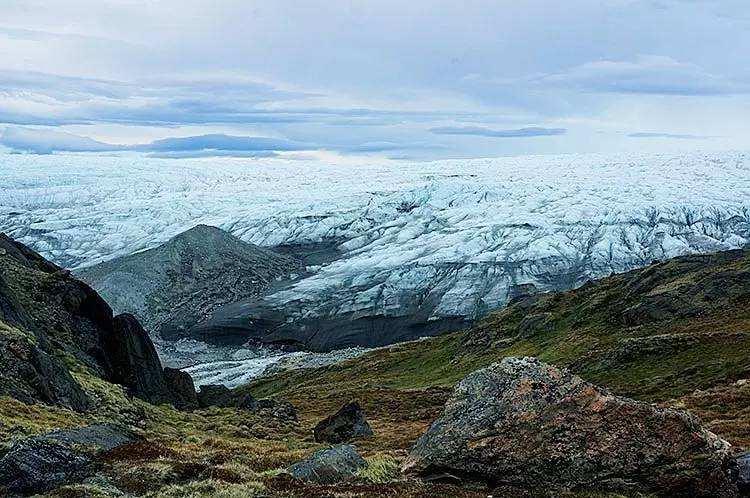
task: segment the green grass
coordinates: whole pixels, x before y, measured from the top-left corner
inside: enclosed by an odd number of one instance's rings
[[[530,307],[515,305],[490,315],[471,330],[376,351],[340,364],[320,369],[284,373],[254,382],[245,389],[259,396],[281,395],[294,397],[304,391],[327,393],[357,388],[367,390],[382,388],[404,390],[451,386],[470,372],[509,356],[536,356],[546,362],[568,367],[586,379],[609,388],[616,393],[653,401],[661,401],[750,375],[750,256],[749,252],[740,258],[719,254],[706,259],[686,258],[651,266],[646,269],[608,278],[574,291],[544,295]],[[639,325],[626,325],[621,317],[628,308],[648,302],[653,296],[664,297],[676,307],[696,306],[698,316],[649,321]],[[525,317],[534,314],[548,316],[550,325],[527,333],[520,327]],[[658,347],[649,349],[648,342],[640,338],[661,337]],[[732,293],[712,295],[712,289],[725,286]],[[635,354],[627,355],[628,347],[635,348]],[[693,338],[685,343],[683,337]]]
[[[371,483],[376,484],[388,483],[397,479],[400,477],[400,464],[398,460],[389,455],[376,455],[367,459],[368,466],[357,473],[357,477]]]

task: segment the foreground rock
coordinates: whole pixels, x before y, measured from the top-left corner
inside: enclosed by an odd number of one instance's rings
[[[741,492],[750,497],[750,453],[745,453],[736,458],[738,477],[738,486]]]
[[[108,424],[101,424],[81,428],[62,430],[16,442],[0,461],[0,492],[29,494],[43,492],[54,488],[62,484],[77,481],[89,475],[93,470],[92,466],[97,456],[103,453],[136,441],[137,437],[127,430]]]
[[[507,358],[501,362],[472,373],[456,387],[441,416],[417,442],[404,465],[405,473],[426,477],[447,474],[470,480],[484,481],[492,486],[521,488],[546,492],[587,489],[626,492],[655,492],[671,495],[709,496],[735,496],[737,492],[728,443],[702,428],[698,420],[686,412],[657,408],[651,405],[613,395],[567,372],[529,358]]]
[[[326,442],[334,444],[347,442],[359,438],[369,437],[373,435],[373,431],[365,418],[364,414],[358,402],[354,401],[346,404],[337,412],[318,423],[314,429],[314,435],[316,442]]]
[[[350,445],[338,445],[327,449],[319,450],[306,459],[291,466],[288,470],[293,477],[306,481],[322,484],[334,484],[352,479],[358,471],[367,467],[367,462],[359,455],[354,447]]]

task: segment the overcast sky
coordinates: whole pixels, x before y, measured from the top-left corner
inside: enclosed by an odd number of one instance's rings
[[[641,0],[343,1],[65,0],[0,0],[0,142],[8,149],[31,152],[136,150],[166,157],[213,155],[263,156],[323,150],[344,156],[362,154],[404,158],[470,157],[533,153],[747,148],[750,129],[750,7],[747,0]]]

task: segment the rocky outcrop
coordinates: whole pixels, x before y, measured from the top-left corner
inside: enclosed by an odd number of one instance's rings
[[[259,414],[267,415],[285,421],[296,422],[298,419],[296,410],[292,404],[285,400],[263,399],[257,399],[249,394],[231,390],[223,385],[203,385],[197,395],[198,399],[198,403],[201,408],[217,407],[234,408]]]
[[[354,447],[350,445],[340,445],[318,451],[306,459],[292,465],[289,469],[290,474],[294,477],[301,480],[321,484],[334,484],[352,479],[358,471],[367,467],[367,462],[359,455]]]
[[[226,304],[257,297],[266,291],[274,282],[301,270],[299,262],[290,257],[249,244],[218,228],[204,225],[199,225],[176,236],[159,247],[118,258],[76,271],[77,275],[97,290],[118,313],[128,312],[136,315],[149,332],[166,339],[187,337],[189,329],[207,320],[216,309]]]
[[[231,390],[225,386],[220,384],[218,385],[205,385],[201,386],[197,394],[198,402],[200,407],[207,408],[212,406],[221,407],[233,407],[237,403],[235,396]]]
[[[199,407],[195,386],[192,378],[189,374],[180,370],[167,367],[163,371],[167,388],[171,395],[172,401],[176,408],[184,410],[192,410]]]
[[[125,314],[114,317],[110,308],[94,290],[24,246],[0,234],[0,395],[8,395],[27,403],[49,403],[83,412],[91,406],[91,401],[68,369],[71,362],[106,380],[127,387],[131,394],[153,403],[173,403],[178,406],[183,405],[185,396],[189,397],[188,379],[168,383],[152,341],[133,315]]]
[[[81,412],[91,408],[91,401],[60,360],[40,349],[34,342],[33,337],[17,329],[5,326],[0,321],[0,396],[9,396],[29,404],[39,401],[64,407]]]
[[[441,415],[415,444],[403,468],[409,474],[423,476],[447,474],[463,479],[482,481],[494,486],[550,491],[589,489],[625,492],[654,492],[672,496],[733,496],[737,493],[729,450],[729,444],[703,428],[698,420],[687,412],[657,408],[652,405],[613,395],[565,371],[529,358],[507,358],[501,362],[473,373],[458,384]]]
[[[151,339],[135,317],[130,314],[122,314],[113,318],[113,332],[103,338],[103,347],[111,366],[111,380],[130,389],[132,394],[152,403],[164,403],[169,402],[173,399],[169,392],[161,364]]]
[[[19,441],[0,459],[0,492],[4,489],[6,493],[20,493],[27,494],[44,492],[65,483],[77,481],[87,476],[93,471],[96,458],[103,453],[136,441],[137,437],[127,430],[110,424],[101,424],[81,428],[61,430]]]
[[[357,401],[353,401],[346,404],[334,414],[319,422],[314,429],[314,437],[316,442],[325,442],[334,444],[345,443],[360,438],[369,437],[373,435],[373,431],[365,418],[364,413]]]
[[[103,377],[108,377],[111,371],[108,360],[101,347],[102,338],[112,333],[112,312],[106,303],[86,285],[70,277],[69,273],[50,263],[34,252],[0,233],[0,394],[11,396],[27,403],[41,402],[54,404],[80,411],[86,410],[90,405],[90,401],[80,386],[71,375],[61,359],[65,355]]]

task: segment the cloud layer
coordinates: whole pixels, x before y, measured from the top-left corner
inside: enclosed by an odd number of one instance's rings
[[[712,137],[711,146],[744,148],[750,130],[746,117],[750,110],[750,69],[737,62],[737,54],[750,53],[750,18],[745,0],[571,0],[564,2],[487,0],[465,3],[418,0],[406,4],[392,0],[364,3],[342,0],[299,2],[288,0],[261,3],[230,0],[217,5],[197,0],[138,2],[74,0],[58,5],[32,0],[6,0],[0,22],[0,128],[7,128],[5,142],[14,150],[54,151],[63,149],[100,152],[117,143],[132,147],[173,138],[212,136],[269,138],[281,141],[263,148],[262,141],[231,143],[165,142],[169,150],[143,150],[151,154],[205,154],[211,150],[244,156],[321,148],[347,154],[378,154],[403,157],[447,157],[691,146],[686,137]],[[34,138],[15,128],[43,129],[90,139],[37,134]],[[669,130],[646,137],[630,137],[642,130]],[[628,138],[652,138],[646,144]]]
[[[483,127],[473,126],[465,126],[463,127],[442,127],[432,128],[430,131],[435,134],[442,135],[469,135],[486,137],[505,138],[524,138],[563,135],[567,131],[562,128],[552,128],[530,127],[517,129],[501,130],[496,130]]]

